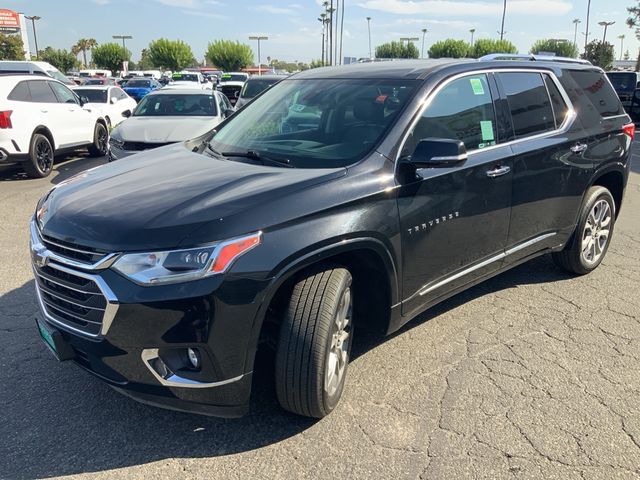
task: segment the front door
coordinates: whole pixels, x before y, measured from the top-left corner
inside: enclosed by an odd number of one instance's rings
[[[498,145],[498,131],[494,103],[495,89],[489,87],[489,77],[484,74],[475,74],[449,81],[432,98],[403,146],[402,155],[410,155],[419,140],[425,138],[445,138],[463,140],[468,152],[468,159],[459,165],[445,168],[438,167],[418,170],[415,180],[404,180],[399,192],[398,201],[403,249],[403,315],[411,315],[424,306],[449,292],[499,268],[502,262],[508,233],[511,204],[511,151],[509,147]]]

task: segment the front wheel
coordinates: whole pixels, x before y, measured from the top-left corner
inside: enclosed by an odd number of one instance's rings
[[[295,285],[281,326],[276,356],[275,382],[278,400],[283,408],[301,415],[318,418],[326,416],[335,408],[343,392],[353,337],[353,318],[352,277],[348,270],[341,268],[331,268],[302,278]]]
[[[104,124],[100,123],[96,123],[94,130],[94,140],[92,144],[88,148],[90,156],[95,157],[105,156],[108,151],[108,137],[109,135],[107,129]]]
[[[588,191],[582,207],[577,227],[572,238],[563,251],[552,254],[554,262],[567,271],[581,275],[589,273],[599,266],[607,252],[613,232],[615,221],[615,202],[609,190],[601,186],[593,186]]]

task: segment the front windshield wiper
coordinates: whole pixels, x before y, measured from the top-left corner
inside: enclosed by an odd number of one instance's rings
[[[250,150],[238,152],[216,152],[215,150],[211,149],[215,153],[217,153],[225,157],[234,157],[247,158],[260,161],[264,164],[269,163],[284,167],[291,168],[295,168],[291,164],[289,159],[285,158],[281,158],[265,155],[255,150]]]

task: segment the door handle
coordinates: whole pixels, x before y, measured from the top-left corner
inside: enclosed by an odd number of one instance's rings
[[[49,111],[45,109],[41,109],[41,111],[40,109],[41,113],[46,113]]]
[[[506,174],[510,172],[510,167],[508,166],[502,166],[500,167],[496,167],[495,169],[487,171],[486,173],[487,177],[492,178],[500,177],[501,176]]]
[[[588,145],[583,143],[578,143],[574,145],[569,149],[574,153],[580,153],[584,151],[588,148]]]

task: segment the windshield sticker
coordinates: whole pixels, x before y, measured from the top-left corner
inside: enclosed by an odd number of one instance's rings
[[[494,139],[494,133],[492,121],[489,120],[485,121],[481,121],[480,124],[482,139],[482,140],[486,142],[495,140]]]
[[[477,78],[470,78],[470,83],[472,87],[474,95],[484,95],[484,89],[481,80]]]

